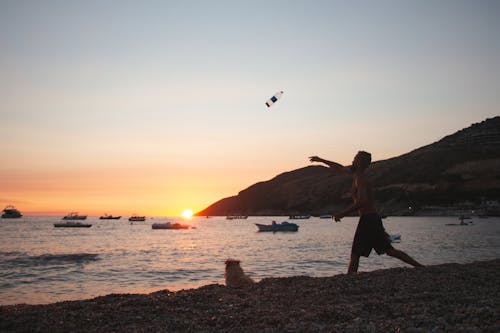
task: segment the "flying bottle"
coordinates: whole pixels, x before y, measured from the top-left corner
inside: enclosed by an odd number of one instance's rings
[[[266,106],[269,107],[271,106],[282,96],[283,92],[284,91],[280,91],[276,93],[270,98],[270,99],[265,102]]]

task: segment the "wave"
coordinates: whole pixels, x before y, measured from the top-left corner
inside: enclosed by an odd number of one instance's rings
[[[85,263],[93,261],[99,260],[98,254],[86,253],[58,254],[48,254],[36,255],[34,256],[25,254],[20,256],[12,256],[13,253],[8,253],[12,255],[5,256],[3,261],[2,266],[42,266],[47,265],[70,264],[74,263],[79,264]]]

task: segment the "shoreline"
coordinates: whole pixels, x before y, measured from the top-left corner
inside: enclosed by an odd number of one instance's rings
[[[430,266],[421,269],[407,268],[392,268],[350,275],[342,274],[329,277],[313,277],[301,276],[282,278],[267,278],[251,286],[239,289],[233,289],[217,284],[208,285],[195,289],[175,291],[162,290],[148,294],[114,294],[83,300],[69,301],[40,305],[28,305],[24,304],[0,306],[0,332],[48,331],[57,332],[229,332],[237,331],[254,332],[343,332],[350,331],[385,332],[500,332],[500,285],[497,280],[500,269],[500,259],[463,264],[445,264]]]

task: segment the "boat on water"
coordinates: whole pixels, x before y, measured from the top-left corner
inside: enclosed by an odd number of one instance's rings
[[[152,229],[189,229],[190,226],[188,225],[177,223],[165,222],[167,223],[153,223],[152,225]]]
[[[291,215],[290,214],[289,219],[308,219],[312,216],[310,215]]]
[[[274,221],[269,225],[259,224],[255,223],[259,230],[259,232],[269,232],[286,231],[290,231],[294,232],[298,231],[299,226],[298,225],[294,223],[290,223],[286,221],[284,221],[281,223],[277,223]]]
[[[9,205],[5,207],[1,216],[3,218],[19,218],[23,216],[21,212],[13,206],[11,205]]]
[[[225,217],[227,218],[226,219],[230,220],[237,219],[246,219],[249,217],[245,215],[229,215]]]
[[[82,228],[87,228],[92,226],[92,224],[85,223],[73,221],[66,221],[68,222],[64,222],[54,223],[54,227],[69,227],[73,228],[77,227]]]
[[[127,220],[132,221],[145,221],[146,217],[144,216],[139,216],[135,214],[128,218],[130,219]]]
[[[389,238],[392,243],[399,243],[401,240],[401,235],[399,234],[392,234],[394,235],[389,235]]]
[[[107,219],[112,220],[119,219],[122,217],[120,216],[116,216],[105,214],[104,215],[99,217],[99,219],[104,219],[109,220]]]
[[[471,225],[473,224],[472,219],[470,216],[461,215],[457,218],[461,221],[458,223],[451,223],[445,224],[448,226],[464,226]],[[467,220],[472,220],[469,222],[465,221]]]
[[[458,219],[460,220],[460,224],[463,225],[467,225],[472,224],[472,217],[468,216],[461,215]],[[470,222],[466,222],[466,220],[470,220]]]
[[[78,213],[76,212],[72,212],[62,218],[64,220],[85,220],[87,217],[87,215],[78,215]]]

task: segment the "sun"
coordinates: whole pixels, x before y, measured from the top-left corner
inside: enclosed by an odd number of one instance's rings
[[[193,215],[193,211],[191,209],[187,209],[182,212],[182,216],[187,219],[190,219]]]

